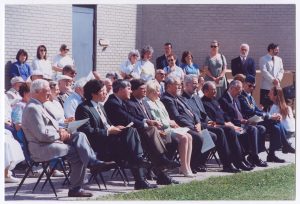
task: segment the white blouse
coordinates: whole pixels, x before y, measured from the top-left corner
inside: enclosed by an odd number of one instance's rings
[[[281,120],[281,122],[285,129],[289,132],[295,132],[295,118],[294,118],[292,110],[290,106],[288,106],[288,116],[284,119]],[[280,113],[280,111],[278,105],[273,104],[271,107],[269,112],[271,115],[275,113]]]

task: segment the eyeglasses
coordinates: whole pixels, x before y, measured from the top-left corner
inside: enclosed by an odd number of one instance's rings
[[[42,52],[46,52],[46,50],[45,49],[41,49],[38,51]]]
[[[250,88],[254,88],[254,90],[256,86],[251,84],[248,84],[249,89]]]
[[[164,73],[156,73],[162,75],[163,76],[167,75]]]
[[[173,63],[174,59],[168,59],[168,62],[171,62],[172,61]]]
[[[214,46],[212,45],[209,47],[213,48],[217,48],[219,46]]]

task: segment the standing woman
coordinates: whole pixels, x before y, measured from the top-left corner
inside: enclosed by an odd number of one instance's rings
[[[28,54],[24,49],[20,49],[17,54],[16,56],[16,60],[18,60],[12,64],[10,70],[10,77],[12,78],[16,76],[20,76],[22,77],[25,82],[30,75],[31,77],[32,71],[29,64],[26,63],[26,62],[28,58]]]
[[[140,57],[139,51],[137,50],[131,50],[128,55],[128,59],[120,65],[120,73],[124,80],[125,79],[130,79],[134,77],[133,74],[134,68],[136,65],[136,64]]]
[[[138,61],[134,70],[133,74],[135,75],[134,78],[140,78],[146,81],[147,81],[151,80],[155,78],[155,70],[154,65],[150,60],[154,51],[152,47],[150,45],[146,45],[141,51],[141,60],[138,60]]]
[[[32,61],[32,67],[33,71],[38,70],[42,72],[46,79],[47,78],[52,78],[52,67],[51,63],[47,58],[47,50],[45,46],[46,45],[39,45],[37,48],[36,58]]]
[[[184,51],[182,55],[181,62],[181,67],[186,75],[191,74],[199,75],[199,66],[200,65],[193,63],[193,56],[191,52],[192,51]]]
[[[211,46],[210,55],[206,57],[204,66],[204,70],[206,74],[205,81],[214,81],[217,89],[217,93],[216,98],[219,99],[227,89],[227,83],[226,76],[225,76],[227,68],[227,64],[225,56],[220,53],[219,52],[219,43],[216,39],[211,42]]]

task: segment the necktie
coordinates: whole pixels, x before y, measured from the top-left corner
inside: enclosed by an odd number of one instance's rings
[[[53,115],[49,112],[48,111],[43,105],[42,107],[42,111],[45,115],[51,122],[53,126],[56,130],[59,130],[59,126],[58,123],[54,117],[51,116]]]
[[[106,116],[105,118],[104,114],[98,104],[97,109],[99,114],[102,121],[104,125],[105,129],[108,129],[110,126],[107,121]]]
[[[148,114],[146,109],[142,101],[139,101],[139,104],[144,114],[147,118],[147,119],[151,119],[150,118],[149,114]]]
[[[246,58],[244,57],[242,57],[242,63],[244,64],[246,60]]]
[[[182,103],[178,97],[177,100],[178,104],[182,106],[185,112],[192,117],[194,117],[193,113],[189,110],[183,102]]]
[[[235,110],[236,115],[238,119],[238,120],[242,120],[243,118],[243,117],[239,110],[237,106],[237,104],[235,100],[236,99],[233,99],[233,103]]]

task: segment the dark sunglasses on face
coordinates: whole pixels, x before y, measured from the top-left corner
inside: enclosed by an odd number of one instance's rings
[[[167,74],[163,73],[157,73],[164,76]]]
[[[174,61],[174,59],[168,59],[168,62]]]
[[[47,51],[45,49],[41,49],[38,51],[42,52],[46,51],[45,52]]]
[[[209,47],[213,48],[217,48],[219,46],[214,46],[212,45]]]
[[[254,90],[256,86],[251,84],[248,84],[249,89],[250,88],[254,88]]]

